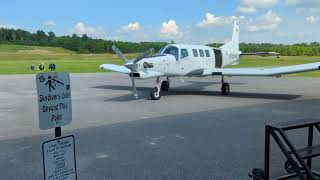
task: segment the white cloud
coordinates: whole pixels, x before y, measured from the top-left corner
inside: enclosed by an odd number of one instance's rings
[[[89,36],[95,38],[100,38],[104,39],[106,38],[106,34],[105,30],[101,27],[92,27],[88,26],[82,22],[77,22],[79,23],[76,23],[72,30],[72,33],[75,33],[79,35],[87,34]]]
[[[160,33],[160,37],[165,38],[174,39],[178,39],[182,38],[184,34],[180,29],[175,20],[170,20],[167,22],[163,22],[161,28]]]
[[[318,20],[318,17],[314,16],[310,16],[306,18],[306,21],[311,24],[315,24]]]
[[[282,21],[282,18],[275,13],[271,10],[270,9],[267,13],[261,16],[254,20],[250,20],[249,23],[248,21],[245,27],[246,30],[251,32],[264,31],[268,31],[276,29]]]
[[[215,16],[214,14],[210,13],[206,13],[206,18],[197,24],[198,27],[204,28],[210,26],[217,25],[232,24],[234,20],[237,17],[233,16]]]
[[[278,0],[241,0],[240,4],[237,8],[236,11],[241,13],[250,14],[248,13],[253,13],[257,12],[258,9],[268,8],[273,6],[277,4],[278,2]]]
[[[287,0],[285,1],[287,5],[297,5],[299,2],[299,0]]]
[[[278,0],[241,0],[241,4],[248,6],[252,6],[258,8],[266,8],[276,5],[278,2]]]
[[[52,27],[56,26],[56,25],[55,21],[51,20],[49,20],[45,22],[44,21],[43,25]]]
[[[285,1],[287,5],[293,6],[297,6],[297,4],[299,8],[320,8],[320,1],[318,0],[287,0]]]
[[[236,11],[238,12],[247,14],[252,13],[254,13],[258,10],[253,6],[251,6],[241,5],[237,7]]]
[[[140,23],[138,22],[133,22],[135,23],[130,23],[127,25],[122,27],[122,30],[126,32],[130,32],[137,31],[141,29]]]
[[[17,27],[13,25],[7,24],[0,24],[0,28],[11,29],[17,29]]]

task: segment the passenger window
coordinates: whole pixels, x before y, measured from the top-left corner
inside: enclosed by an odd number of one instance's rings
[[[199,51],[200,55],[200,57],[204,57],[204,52],[201,48]]]
[[[193,51],[193,55],[194,57],[198,57],[198,51],[195,49],[191,50]]]
[[[206,57],[210,57],[210,53],[209,50],[205,50]]]
[[[182,59],[189,56],[188,54],[188,50],[186,49],[181,49],[181,59]]]

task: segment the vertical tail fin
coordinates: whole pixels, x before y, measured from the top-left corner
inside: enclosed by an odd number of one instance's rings
[[[236,64],[240,63],[240,60],[239,55],[241,54],[239,46],[239,42],[240,30],[239,23],[238,19],[235,19],[234,22],[233,32],[232,36],[232,40],[229,42],[220,47],[221,50],[227,54],[223,55],[223,66],[229,65],[232,64]],[[230,55],[227,55],[228,54]]]
[[[235,19],[234,22],[233,32],[232,36],[232,40],[221,47],[223,49],[234,52],[238,53],[239,51],[239,42],[240,30],[239,23],[238,19]]]
[[[234,22],[233,33],[232,37],[232,41],[237,44],[239,44],[239,38],[240,30],[239,23],[238,19],[235,19]]]

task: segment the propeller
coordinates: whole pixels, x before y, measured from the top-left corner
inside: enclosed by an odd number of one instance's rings
[[[137,63],[148,56],[150,54],[155,50],[152,48],[151,48],[145,52],[140,56],[134,59],[130,60],[128,60],[125,56],[117,47],[113,45],[112,48],[113,51],[117,54],[119,58],[123,60],[125,64],[123,65],[126,67],[131,70],[131,74],[130,74],[132,81],[133,94],[135,98],[138,98],[138,94],[136,88],[135,81],[134,72],[136,72],[138,67]]]

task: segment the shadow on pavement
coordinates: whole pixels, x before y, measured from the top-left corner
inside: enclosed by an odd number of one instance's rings
[[[76,139],[78,176],[78,180],[99,180],[103,179],[118,180],[161,180],[228,179],[248,179],[247,174],[253,167],[262,167],[263,159],[264,125],[269,122],[286,121],[306,117],[316,117],[320,115],[318,108],[320,104],[320,100],[305,100],[301,101],[282,102],[251,106],[185,114],[140,120],[122,123],[80,129],[69,131],[63,131],[64,135],[75,134]],[[0,179],[31,179],[35,180],[42,179],[42,167],[41,146],[42,142],[53,137],[53,131],[52,135],[28,137],[0,141]],[[283,157],[279,156],[279,149],[272,149],[272,175],[279,175],[283,173]],[[305,134],[298,132],[292,134],[293,139],[297,144],[305,145]],[[319,168],[319,162],[315,160],[314,167]]]

